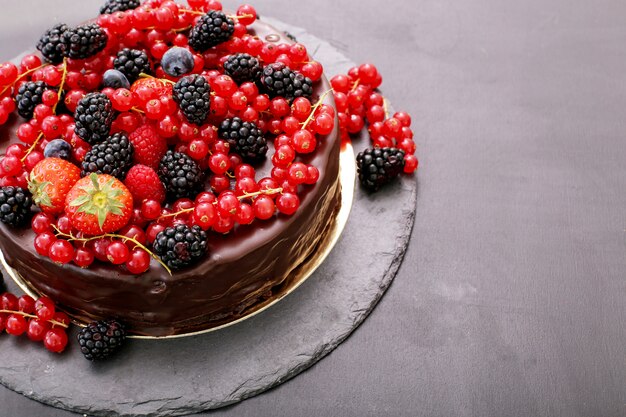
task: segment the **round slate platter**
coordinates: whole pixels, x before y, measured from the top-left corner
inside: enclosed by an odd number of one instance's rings
[[[63,355],[49,354],[40,344],[31,342],[25,337],[0,336],[0,383],[33,399],[52,406],[96,416],[169,416],[190,414],[231,404],[260,393],[293,377],[312,365],[334,349],[368,316],[392,281],[403,258],[413,225],[416,207],[417,181],[414,176],[403,177],[372,196],[357,188],[351,214],[341,238],[324,263],[302,286],[275,306],[239,324],[208,334],[173,340],[129,340],[123,351],[112,359],[101,363],[91,363],[85,360],[73,342],[76,329],[70,334],[73,343]],[[343,74],[354,64],[331,45],[295,27],[264,17],[265,21],[294,35],[323,64],[327,75]],[[355,153],[367,146],[364,139],[354,141]],[[10,289],[16,290],[14,283],[7,283]]]

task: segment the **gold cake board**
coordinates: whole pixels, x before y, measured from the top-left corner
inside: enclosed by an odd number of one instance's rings
[[[262,312],[274,305],[294,291],[307,280],[324,261],[330,253],[337,242],[347,222],[352,206],[355,186],[356,170],[355,156],[351,143],[341,143],[339,183],[341,188],[341,206],[336,216],[329,226],[317,249],[305,262],[295,269],[285,281],[285,285],[280,286],[280,290],[268,298],[250,307],[240,316],[221,321],[203,330],[166,336],[154,336],[132,335],[127,337],[138,339],[170,339],[194,336],[219,330],[237,324]],[[8,265],[0,249],[0,263],[15,283],[27,294],[34,298],[41,296],[19,273]],[[86,323],[73,319],[73,323],[84,328]]]

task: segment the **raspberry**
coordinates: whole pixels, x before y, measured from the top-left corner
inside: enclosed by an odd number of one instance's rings
[[[145,52],[138,50],[125,48],[118,52],[114,62],[114,68],[124,74],[131,84],[138,79],[140,74],[143,73],[149,74],[151,70],[149,58]]]
[[[358,154],[356,159],[357,163],[359,181],[360,181],[363,187],[371,191],[376,191],[383,185],[389,182],[396,177],[402,172],[405,164],[403,151],[395,148],[369,148]]]
[[[124,183],[131,193],[135,202],[139,203],[145,200],[154,200],[162,203],[165,199],[165,189],[157,173],[152,168],[139,164],[132,167],[127,174]]]
[[[180,269],[205,256],[207,252],[207,235],[199,226],[195,225],[192,227],[182,224],[167,228],[158,234],[153,244],[154,252],[161,257],[162,261],[172,269]]]
[[[66,46],[66,52],[69,57],[75,59],[84,59],[92,56],[103,50],[106,46],[108,40],[108,36],[100,26],[96,23],[92,23],[79,26],[68,30],[63,33],[63,41]]]
[[[62,62],[64,57],[66,54],[66,45],[63,41],[63,34],[69,29],[67,25],[62,23],[60,23],[47,30],[40,39],[37,45],[37,49],[41,52],[44,58],[49,62],[55,64]]]
[[[134,163],[145,165],[157,171],[161,160],[167,151],[167,144],[165,139],[158,134],[155,128],[147,124],[141,126],[129,135],[129,138],[134,148],[134,154],[133,159]]]
[[[229,40],[234,31],[234,24],[233,20],[229,18],[221,11],[212,10],[200,18],[196,24],[191,30],[189,36],[189,45],[196,51],[201,53],[211,48]]]
[[[101,143],[93,146],[91,150],[86,154],[82,164],[82,176],[86,176],[91,173],[108,174],[120,179],[124,178],[132,162],[133,147],[125,133],[116,133]]]
[[[100,10],[100,14],[111,14],[115,12],[129,10],[137,8],[140,4],[140,0],[107,0]]]

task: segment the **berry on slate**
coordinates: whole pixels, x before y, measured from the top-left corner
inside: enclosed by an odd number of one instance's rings
[[[257,58],[245,53],[238,53],[240,54],[231,55],[224,63],[224,70],[225,74],[230,76],[233,80],[239,84],[247,81],[256,82],[261,74],[262,70],[261,66]]]
[[[75,133],[82,139],[91,144],[99,143],[108,137],[115,114],[110,100],[105,94],[98,92],[94,92],[86,95],[80,100],[76,108],[75,115]]]
[[[119,230],[127,224],[131,217],[133,210],[133,199],[131,194],[123,183],[110,175],[102,174],[91,174],[77,182],[67,195],[65,211],[73,227],[84,234],[94,236]]]
[[[108,174],[120,179],[124,178],[128,169],[132,166],[133,147],[126,134],[119,132],[114,134],[100,144],[94,145],[91,149],[85,156],[82,163],[82,176],[86,176],[91,173],[104,174]]]
[[[31,213],[32,199],[29,192],[19,187],[9,186],[0,187],[0,221],[14,227],[22,226],[30,220]]]
[[[165,189],[157,173],[152,168],[139,164],[132,167],[126,176],[124,183],[133,196],[134,201],[141,202],[145,200],[154,200],[162,203],[165,199]]]
[[[158,134],[155,128],[152,125],[146,124],[138,128],[129,135],[130,142],[132,143],[134,149],[133,158],[134,163],[148,166],[157,171],[161,160],[167,151],[167,143],[165,139]]]
[[[219,136],[228,142],[233,150],[237,153],[247,162],[255,162],[264,158],[268,150],[267,142],[263,135],[262,131],[258,128],[256,124],[252,122],[245,122],[237,117],[224,120],[219,127]]]
[[[122,11],[131,10],[137,8],[140,4],[140,0],[107,0],[100,10],[100,14],[111,14],[115,12]]]
[[[65,160],[54,157],[50,157],[40,161],[31,171],[28,186],[29,190],[32,194],[34,203],[45,213],[50,214],[58,214],[64,211],[65,199],[69,191],[80,178],[80,169],[73,164]]]
[[[199,19],[196,24],[191,30],[189,34],[189,45],[196,51],[202,53],[212,47],[216,46],[229,40],[233,34],[234,30],[234,21],[230,18],[226,16],[222,11],[212,10]]]
[[[298,97],[311,97],[312,93],[312,80],[296,71],[292,70],[283,63],[279,62],[275,62],[266,66],[263,70],[260,80],[261,86],[268,95],[272,98],[281,96],[290,101]]]
[[[119,322],[115,320],[102,320],[104,321],[93,322],[81,330],[77,336],[79,345],[82,352],[86,359],[92,361],[106,359],[118,350],[124,343],[126,336],[126,331],[123,325]]]
[[[63,41],[66,46],[66,55],[73,59],[83,59],[91,57],[104,49],[108,41],[108,37],[104,30],[96,23],[90,23],[66,30],[63,34]]]
[[[158,174],[166,189],[168,197],[173,200],[181,198],[194,198],[201,189],[204,182],[204,176],[198,164],[190,157],[186,154],[169,150],[162,159],[159,166]]]
[[[153,245],[154,251],[169,268],[176,269],[180,269],[205,256],[207,252],[207,234],[197,225],[190,227],[188,225],[180,224],[179,225],[168,227],[157,235]]]
[[[69,29],[67,25],[60,22],[45,32],[40,39],[36,47],[47,61],[53,64],[57,64],[63,61],[63,59],[66,55],[66,45],[63,40],[63,34]]]
[[[369,148],[358,154],[356,159],[359,179],[363,187],[371,191],[376,191],[383,185],[389,182],[404,170],[404,151],[394,148]]]
[[[118,52],[114,62],[114,68],[124,74],[130,83],[132,83],[138,79],[141,73],[149,74],[151,70],[149,58],[146,53],[140,50],[125,48]]]
[[[178,104],[181,110],[189,122],[199,125],[203,125],[209,115],[210,107],[210,98],[211,88],[204,76],[193,74],[182,78],[175,84],[173,91],[173,98]]]
[[[130,83],[127,77],[123,73],[118,70],[114,69],[110,69],[104,72],[103,79],[103,87],[107,87],[115,89],[121,88],[130,89]]]
[[[72,147],[69,143],[62,139],[54,139],[48,143],[44,149],[44,158],[54,157],[66,160],[70,159],[72,152]]]
[[[51,88],[42,81],[30,81],[22,84],[19,87],[15,98],[18,114],[27,119],[32,119],[34,110],[36,106],[42,103],[42,96],[45,91]]]
[[[194,67],[194,58],[192,53],[188,49],[175,46],[166,51],[161,60],[161,66],[166,74],[174,77],[178,77],[190,73]]]

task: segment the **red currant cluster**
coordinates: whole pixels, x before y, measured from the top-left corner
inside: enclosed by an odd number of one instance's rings
[[[373,146],[381,148],[396,148],[404,151],[404,173],[411,174],[417,169],[418,161],[415,155],[416,148],[411,127],[411,116],[405,112],[398,112],[389,118],[386,99],[376,90],[382,83],[382,77],[375,66],[371,64],[363,64],[349,70],[347,74],[336,75],[330,80],[334,93],[340,128],[343,135],[359,133],[364,127],[366,121]]]
[[[64,350],[68,342],[68,337],[66,331],[70,323],[69,317],[64,313],[56,310],[53,302],[48,297],[41,297],[36,300],[26,294],[18,298],[9,292],[0,295],[0,333],[4,330],[9,334],[19,336],[25,333],[30,340],[37,342],[42,342],[47,349],[58,354]]]

